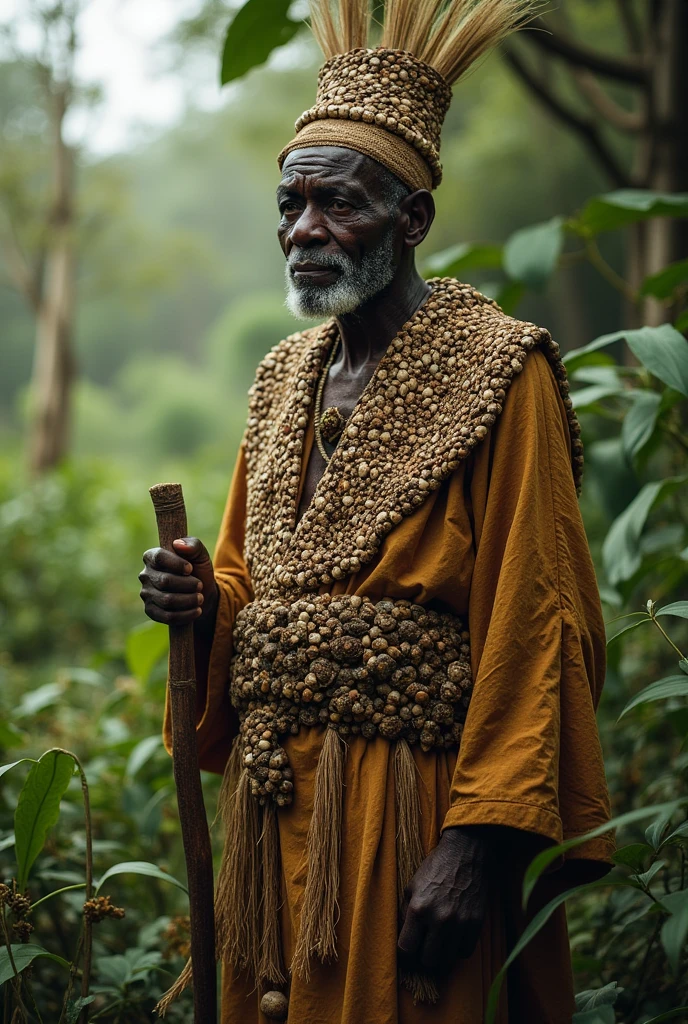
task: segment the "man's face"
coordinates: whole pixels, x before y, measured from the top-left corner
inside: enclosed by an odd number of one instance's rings
[[[397,262],[396,221],[394,207],[380,182],[386,175],[376,162],[352,150],[336,147],[315,147],[291,152],[284,163],[277,198],[281,218],[277,235],[287,261],[286,267],[287,305],[297,317],[334,316],[351,312],[391,283]]]

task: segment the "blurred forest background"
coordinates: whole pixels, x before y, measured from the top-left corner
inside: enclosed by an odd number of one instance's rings
[[[145,622],[137,593],[141,554],[156,538],[147,486],[165,478],[183,481],[192,532],[213,546],[244,421],[249,387],[257,361],[296,324],[283,306],[283,259],[276,241],[276,154],[292,134],[293,121],[313,100],[319,55],[307,34],[284,26],[306,15],[303,6],[265,0],[264,57],[281,39],[295,38],[221,92],[217,79],[222,40],[235,7],[220,0],[168,3],[164,25],[146,52],[149,80],[174,81],[184,99],[176,113],[147,125],[116,111],[108,82],[86,74],[82,18],[94,16],[107,48],[108,19],[129,10],[129,30],[136,34],[133,0],[53,3],[3,0],[0,12],[0,762],[37,757],[48,747],[68,747],[81,759],[91,788],[96,876],[116,862],[145,862],[184,880],[171,768],[159,737],[165,682],[165,630]],[[675,348],[685,321],[687,200],[666,195],[688,192],[685,117],[687,6],[682,0],[562,0],[547,22],[554,35],[517,41],[483,62],[456,90],[443,135],[444,182],[436,197],[439,215],[419,258],[427,273],[450,271],[497,297],[508,311],[547,326],[565,351],[580,350],[600,335],[669,322],[679,329],[662,336],[674,353],[674,375],[620,343],[574,359],[588,463],[582,505],[608,620],[627,612],[650,626],[610,646],[610,673],[599,717],[616,813],[681,797],[687,773],[685,685],[615,721],[632,696],[660,676],[685,680],[688,541],[685,493],[688,426],[685,353]],[[680,836],[662,847],[686,814],[670,806],[657,839],[630,826],[636,859],[618,866],[636,881],[620,891],[576,902],[572,915],[577,989],[607,992],[579,1005],[584,1021],[647,1021],[688,1001],[682,949],[688,925],[688,901],[651,907],[686,890],[686,853]],[[106,889],[127,917],[100,924],[94,939],[94,1003],[71,1002],[59,1019],[149,1020],[155,995],[164,990],[186,948],[185,896],[163,879],[113,878]],[[78,780],[63,793],[59,820],[34,866],[30,886],[33,901],[59,887],[82,886],[85,845]],[[32,917],[36,943],[71,962],[84,896],[77,889],[48,900]],[[0,881],[16,877],[13,816],[25,769],[17,768],[0,782]],[[63,965],[44,957],[34,986],[48,1022],[62,1013]],[[616,189],[650,189],[665,195],[649,207],[636,198],[605,206],[588,201]],[[654,611],[640,615],[647,601],[678,607],[662,638]],[[122,35],[115,37],[121,76],[129,75]],[[208,803],[212,808],[218,780],[207,777]],[[679,934],[664,942],[667,919]],[[657,125],[671,124],[672,145]]]

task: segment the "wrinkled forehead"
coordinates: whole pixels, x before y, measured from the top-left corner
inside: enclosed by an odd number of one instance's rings
[[[327,146],[318,146],[294,150],[287,155],[282,167],[281,186],[289,187],[306,184],[316,184],[328,187],[343,187],[354,188],[369,194],[377,194],[380,190],[380,176],[383,170],[377,162],[363,154],[345,147]]]

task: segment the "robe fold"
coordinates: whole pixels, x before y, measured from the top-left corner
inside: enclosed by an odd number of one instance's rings
[[[476,950],[441,984],[438,1004],[417,1006],[397,982],[396,947],[397,936],[396,833],[392,747],[382,738],[350,737],[345,765],[337,960],[328,964],[313,963],[310,983],[294,978],[290,991],[289,1024],[482,1024],[489,987],[526,919],[520,909],[520,884],[524,867],[540,846],[582,834],[610,819],[609,805],[595,715],[605,673],[605,637],[594,572],[575,493],[566,409],[547,357],[535,349],[511,385],[502,412],[488,436],[427,499],[384,538],[374,558],[353,575],[322,589],[380,599],[406,599],[458,615],[469,625],[474,686],[459,752],[412,750],[418,772],[423,846],[426,854],[436,845],[443,828],[454,826],[503,826],[509,838],[497,843],[489,912]],[[220,600],[213,642],[197,640],[198,740],[202,768],[222,773],[239,725],[229,701],[228,680],[235,615],[252,597],[251,580],[243,558],[247,481],[243,447],[237,462],[215,554]],[[503,990],[498,1019],[502,1024],[569,1024],[573,1010],[573,989],[564,908],[560,908],[517,961]],[[312,809],[315,771],[325,729],[315,725],[283,740],[297,781],[292,805],[278,810],[282,871],[282,936],[286,964],[293,953],[306,877],[306,838]],[[612,837],[604,836],[574,850],[575,857],[555,865],[533,901],[531,912],[562,888],[605,873],[613,847]],[[266,1024],[252,980],[227,967],[222,986],[222,1024]],[[302,458],[301,487],[314,437],[311,421]],[[171,725],[166,717],[165,738],[169,749]]]

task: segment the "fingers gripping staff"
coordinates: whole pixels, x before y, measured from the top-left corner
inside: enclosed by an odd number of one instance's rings
[[[210,1024],[217,1019],[216,970],[213,898],[213,872],[211,848],[199,771],[196,735],[196,687],[194,658],[193,619],[180,625],[170,624],[169,691],[173,737],[173,764],[183,842],[188,876],[194,992],[194,1024]],[[187,534],[186,513],[181,486],[175,483],[163,483],[150,489],[157,520],[160,547],[170,552],[174,550],[173,541]],[[165,995],[157,1010],[163,1015],[169,1002]],[[183,976],[168,995],[177,994],[177,987],[182,980],[186,983],[191,979]]]

